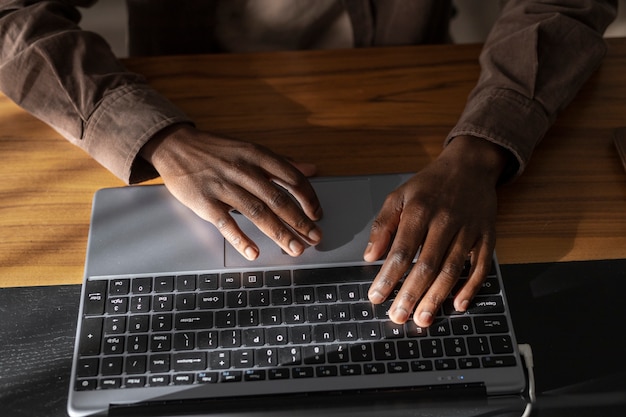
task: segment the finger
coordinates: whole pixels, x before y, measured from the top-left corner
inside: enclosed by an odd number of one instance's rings
[[[374,224],[383,229],[383,233],[389,236],[394,224],[398,224],[397,232],[388,254],[379,272],[373,281],[368,292],[368,297],[371,302],[375,304],[381,303],[387,299],[411,265],[418,250],[424,234],[423,217],[419,213],[413,216],[403,215],[399,217],[399,223],[396,223],[398,219],[397,211],[389,211],[385,211]],[[390,237],[382,237],[385,241]],[[376,239],[372,242],[378,242]],[[390,217],[386,217],[389,213]]]
[[[252,176],[245,182],[246,190],[253,198],[241,197],[246,206],[242,211],[258,228],[275,241],[280,244],[283,238],[291,238],[295,236],[292,231],[298,234],[300,238],[312,245],[319,243],[322,237],[321,229],[302,210],[300,206],[296,203],[287,190],[271,181],[266,180],[262,175]],[[293,255],[298,255],[304,250],[304,246],[300,247],[293,246],[290,251]],[[289,240],[291,245],[298,245],[298,241]]]
[[[317,168],[315,164],[311,163],[295,161],[288,159],[289,162],[304,175],[304,176],[309,177],[315,176],[317,172]]]
[[[291,163],[287,163],[282,159],[277,157],[270,153],[272,157],[268,158],[264,158],[260,161],[261,167],[267,174],[271,180],[285,189],[293,196],[300,206],[298,209],[303,211],[309,219],[315,221],[320,219],[322,215],[322,210],[321,205],[313,188],[308,180],[298,168]],[[305,175],[311,167],[302,166]]]
[[[468,252],[471,245],[471,241],[458,237],[451,246],[448,254],[443,259],[439,268],[435,269],[436,273],[433,281],[427,287],[423,289],[423,296],[415,309],[413,320],[419,327],[427,327],[431,325],[441,306],[451,292],[463,271]]]
[[[238,187],[233,188],[225,200],[226,203],[246,217],[255,224],[257,228],[270,238],[281,247],[284,251],[292,256],[298,256],[304,251],[305,246],[298,235],[275,213],[273,209],[284,204],[294,204],[288,196],[282,191],[276,187],[260,187],[260,193],[270,200],[271,208],[262,200],[242,189]],[[316,225],[303,215],[301,217],[302,222],[312,226],[303,226],[301,223],[299,228],[308,230],[308,237],[312,236],[318,240],[321,236]],[[279,212],[284,211],[279,209]]]
[[[454,306],[455,310],[462,312],[466,311],[470,302],[481,289],[484,282],[491,268],[491,264],[493,259],[493,252],[495,248],[495,239],[489,236],[484,236],[472,252],[471,266],[468,279],[467,281],[455,296],[454,301]]]
[[[399,225],[403,208],[403,204],[400,198],[396,197],[396,193],[393,193],[388,196],[383,204],[379,213],[372,223],[369,239],[363,255],[365,261],[369,262],[373,262],[379,259],[386,252]]]
[[[230,207],[223,203],[215,201],[209,203],[204,199],[205,204],[197,204],[196,201],[186,205],[190,208],[201,218],[212,223],[228,243],[238,251],[242,256],[251,261],[256,259],[259,254],[258,246],[240,229],[237,223],[230,214]]]

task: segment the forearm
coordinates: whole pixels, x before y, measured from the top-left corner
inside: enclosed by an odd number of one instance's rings
[[[182,112],[151,88],[142,77],[126,70],[120,63],[100,36],[80,29],[78,23],[80,16],[73,5],[88,5],[94,1],[79,1],[53,2],[0,1],[0,89],[19,105],[54,128],[70,141],[86,151],[99,162],[126,182],[136,182],[157,174],[136,158],[140,149],[154,134],[170,124],[189,120]]]
[[[514,177],[523,171],[535,148],[558,114],[572,99],[599,65],[606,49],[602,35],[616,13],[616,1],[571,0],[562,2],[558,5],[546,5],[533,1],[509,1],[488,37],[480,57],[481,75],[456,126],[451,132],[446,143],[460,135],[472,135],[500,145],[509,151],[515,158],[509,177]]]

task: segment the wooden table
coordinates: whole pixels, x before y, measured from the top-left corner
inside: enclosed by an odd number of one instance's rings
[[[479,73],[477,59],[481,45],[448,45],[355,50],[129,59],[126,66],[145,75],[152,85],[191,115],[200,128],[264,144],[283,155],[316,163],[321,175],[335,175],[417,171],[439,154],[445,137],[459,115]],[[524,176],[500,190],[497,249],[501,263],[523,263],[626,258],[626,176],[610,139],[613,129],[626,124],[626,39],[610,39],[608,55],[595,75],[557,121],[537,150]],[[51,129],[0,95],[0,287],[81,283],[92,195],[100,187],[119,186],[123,183]]]

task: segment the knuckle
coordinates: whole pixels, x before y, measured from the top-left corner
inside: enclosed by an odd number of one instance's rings
[[[246,213],[248,217],[252,220],[258,219],[264,217],[265,214],[267,210],[267,207],[262,202],[258,201],[251,203],[246,207]]]
[[[288,203],[289,199],[285,193],[279,190],[277,190],[268,198],[268,203],[271,207],[275,209],[279,209],[285,207]]]
[[[465,264],[451,261],[444,263],[444,264],[438,276],[443,279],[447,283],[452,283],[456,281],[461,274]]]
[[[413,259],[414,253],[406,248],[396,248],[388,255],[387,260],[394,266],[399,267],[403,267],[408,265]]]
[[[433,263],[420,258],[413,267],[413,272],[418,274],[418,276],[427,277],[433,277],[436,273],[436,269]]]

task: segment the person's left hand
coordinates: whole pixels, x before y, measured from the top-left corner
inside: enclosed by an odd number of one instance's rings
[[[389,310],[389,318],[396,323],[405,323],[413,312],[413,319],[418,326],[427,327],[432,324],[439,308],[456,283],[470,255],[472,265],[467,282],[455,297],[454,306],[457,311],[465,311],[470,301],[480,288],[490,268],[495,242],[495,221],[497,209],[496,185],[506,165],[508,152],[499,146],[482,139],[466,136],[454,138],[438,158],[389,195],[373,224],[368,245],[363,256],[366,261],[376,261],[388,251],[386,259],[369,289],[368,297],[373,304],[380,304],[391,295],[419,252],[416,262],[406,277]]]

